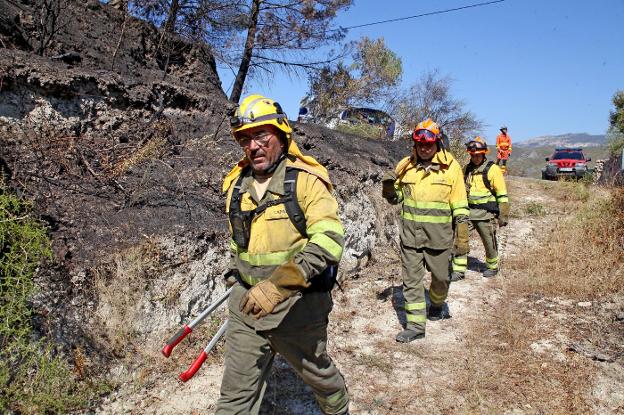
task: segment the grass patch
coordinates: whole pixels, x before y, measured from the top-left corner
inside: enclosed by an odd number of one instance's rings
[[[355,135],[366,138],[381,139],[386,139],[386,130],[383,126],[375,125],[367,123],[357,123],[355,124],[338,124],[334,130],[347,134]]]
[[[521,280],[522,286],[516,288],[522,292],[531,292],[549,296],[563,295],[577,299],[593,299],[624,292],[624,286],[621,282],[624,278],[624,190],[615,188],[607,199],[599,198],[582,207],[572,219],[561,220],[554,224],[551,232],[540,245],[527,254],[511,258],[507,265],[511,268],[526,273],[527,278]]]
[[[32,215],[32,206],[27,202],[16,197],[0,186],[0,385],[0,412],[31,414],[64,413],[85,408],[89,401],[106,389],[105,383],[80,382],[81,372],[71,368],[62,354],[58,353],[53,343],[46,339],[37,337],[31,324],[32,312],[30,302],[36,291],[33,277],[41,261],[51,257],[50,244],[45,227]]]
[[[541,203],[537,202],[529,202],[524,208],[525,213],[530,216],[543,216],[547,213],[544,207]]]

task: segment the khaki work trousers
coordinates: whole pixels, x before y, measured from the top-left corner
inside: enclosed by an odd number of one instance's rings
[[[485,260],[487,269],[494,270],[498,270],[498,264],[499,260],[498,253],[498,249],[496,233],[497,229],[497,219],[490,219],[488,220],[470,220],[470,229],[476,229],[484,245],[486,257]],[[467,255],[457,256],[453,259],[453,263],[452,267],[454,272],[466,273],[467,267]]]
[[[225,369],[221,387],[221,395],[215,413],[219,415],[234,414],[246,415],[251,414],[258,414],[275,354],[280,353],[306,384],[310,386],[322,411],[327,414],[343,414],[348,410],[349,398],[343,377],[326,351],[327,337],[327,317],[329,310],[310,310],[305,307],[306,300],[302,299],[295,303],[280,325],[275,329],[259,332],[244,322],[239,309],[239,296],[231,296],[229,304],[229,320],[226,336]],[[329,293],[311,293],[304,295],[321,296]]]
[[[431,273],[431,283],[429,291],[429,297],[433,306],[441,306],[445,301],[447,297],[450,283],[449,274],[450,249],[438,250],[423,248],[412,248],[401,245],[402,272],[403,282],[403,294],[405,298],[405,307],[407,324],[406,328],[422,333],[425,333],[426,317],[426,305],[424,283],[424,277],[428,268]]]

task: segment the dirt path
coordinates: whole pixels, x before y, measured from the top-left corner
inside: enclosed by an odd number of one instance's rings
[[[452,284],[448,300],[452,319],[427,323],[426,339],[407,344],[396,343],[395,338],[403,320],[399,253],[393,250],[375,251],[370,261],[359,272],[350,274],[343,283],[343,291],[335,291],[335,306],[330,318],[330,352],[345,376],[352,397],[351,412],[355,414],[436,413],[492,412],[497,413],[538,413],[544,409],[530,405],[531,397],[509,397],[502,392],[504,405],[496,407],[496,397],[481,395],[482,385],[488,385],[489,390],[496,389],[497,365],[505,366],[505,355],[516,356],[509,348],[515,344],[513,340],[498,341],[501,332],[507,329],[496,320],[502,312],[509,319],[509,309],[503,301],[509,301],[509,282],[519,275],[505,266],[516,257],[523,257],[550,228],[554,218],[562,215],[553,196],[548,194],[540,182],[531,179],[509,178],[510,196],[513,208],[511,222],[499,234],[502,256],[502,275],[489,279],[483,278],[480,271],[484,269],[484,250],[475,232],[472,237],[468,271],[465,280]],[[180,347],[179,357],[165,363],[156,349],[145,363],[143,384],[139,373],[135,375],[134,392],[124,389],[104,406],[103,413],[212,414],[218,394],[222,371],[222,357],[218,354],[207,362],[196,377],[184,385],[176,381],[176,374],[185,369],[203,345],[195,342],[190,346]],[[262,414],[320,414],[311,392],[296,376],[286,363],[277,357],[262,408]],[[524,353],[536,355],[537,372],[558,356],[551,340],[531,344]],[[598,378],[596,382],[606,384],[601,391],[609,401],[618,400],[617,385],[624,384],[621,371],[611,378]],[[512,390],[515,382],[532,382],[533,373],[523,375],[523,370],[535,363],[525,365],[521,362],[516,372],[505,375],[505,383]],[[155,368],[164,374],[155,378],[147,373]],[[572,355],[566,365],[576,366],[578,357]],[[538,216],[529,213],[538,206],[544,209]],[[548,359],[543,358],[544,350],[550,353]],[[564,390],[575,391],[573,385]],[[509,332],[521,332],[516,327]]]

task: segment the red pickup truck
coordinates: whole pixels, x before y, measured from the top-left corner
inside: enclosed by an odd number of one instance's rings
[[[582,148],[556,148],[552,156],[545,159],[547,163],[545,167],[542,170],[542,179],[547,180],[556,180],[562,177],[567,177],[579,179],[592,172],[588,167],[588,163],[592,158],[585,158]]]

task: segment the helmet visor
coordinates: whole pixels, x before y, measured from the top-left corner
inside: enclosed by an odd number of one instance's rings
[[[424,129],[418,129],[420,130],[415,130],[413,134],[413,140],[417,142],[435,142],[437,138],[436,134],[428,130]]]

